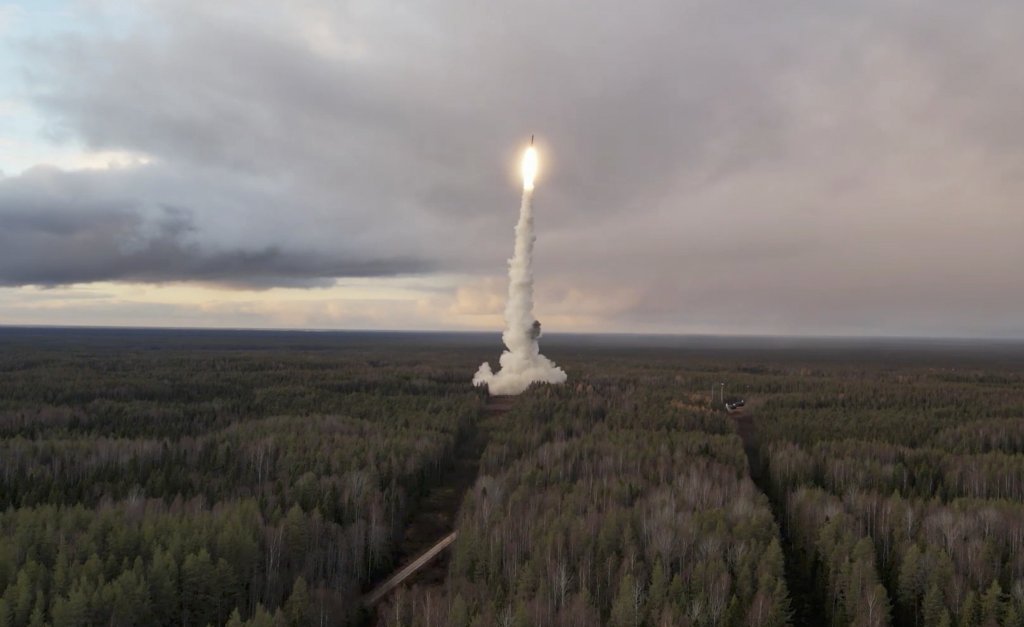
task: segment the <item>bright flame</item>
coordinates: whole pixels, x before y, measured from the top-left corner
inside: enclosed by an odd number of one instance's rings
[[[524,154],[521,166],[523,178],[523,185],[525,190],[534,190],[534,182],[538,167],[538,158],[536,149],[531,145]]]

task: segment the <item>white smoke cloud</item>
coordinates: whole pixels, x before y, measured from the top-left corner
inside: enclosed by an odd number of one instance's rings
[[[533,317],[533,288],[532,255],[535,240],[532,207],[533,182],[531,173],[525,176],[519,220],[515,228],[515,245],[513,257],[509,262],[509,289],[505,312],[506,328],[502,336],[506,349],[500,357],[500,369],[495,374],[487,361],[482,364],[473,378],[474,386],[487,385],[490,395],[516,395],[522,393],[534,382],[541,382],[557,384],[566,382],[567,374],[546,357],[540,354],[539,346],[540,328]]]

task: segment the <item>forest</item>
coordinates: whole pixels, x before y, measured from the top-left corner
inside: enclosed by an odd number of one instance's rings
[[[930,367],[886,372],[882,378],[843,369],[817,382],[815,393],[776,394],[757,409],[762,439],[758,460],[768,477],[768,489],[780,503],[802,572],[817,585],[818,600],[833,620],[844,624],[855,620],[876,598],[885,611],[867,624],[934,625],[1024,625],[1024,375],[1018,370]]]
[[[476,335],[0,328],[0,625],[376,625],[381,626],[672,625],[1024,625],[1024,345],[909,342],[843,342],[546,337],[546,352],[571,374],[566,386],[536,386],[495,413],[485,392],[468,383],[477,364],[497,348],[498,337]],[[459,536],[439,561],[439,577],[409,581],[374,607],[363,603],[365,593],[401,564],[418,520],[435,495],[450,488],[457,460],[471,454],[473,471],[450,523]],[[740,411],[726,411],[725,401],[745,399]]]
[[[364,583],[393,567],[395,548],[417,499],[437,480],[454,446],[479,411],[483,397],[448,368],[421,355],[394,352],[384,361],[357,347],[346,346],[332,353],[311,345],[292,350],[265,344],[215,347],[202,335],[181,349],[173,337],[132,334],[112,337],[70,336],[66,345],[9,337],[0,360],[0,625],[213,625],[284,621],[289,624],[340,624],[360,620],[359,598]]]

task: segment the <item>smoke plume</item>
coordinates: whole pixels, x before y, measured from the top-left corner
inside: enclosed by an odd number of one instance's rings
[[[540,353],[538,340],[540,336],[540,325],[533,317],[533,286],[532,255],[535,238],[533,226],[532,198],[533,194],[533,171],[537,162],[532,146],[524,159],[524,185],[519,220],[515,228],[515,245],[513,257],[509,262],[509,287],[505,315],[506,327],[502,336],[506,349],[500,357],[500,369],[495,374],[487,361],[482,364],[473,378],[474,386],[487,385],[490,395],[516,395],[522,393],[534,382],[563,383],[567,378],[566,373]]]

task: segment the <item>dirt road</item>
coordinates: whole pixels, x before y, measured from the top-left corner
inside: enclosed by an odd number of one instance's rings
[[[409,577],[435,557],[455,540],[457,536],[457,531],[451,533],[440,540],[424,553],[407,565],[398,570],[394,575],[364,597],[364,605],[370,606],[374,605],[396,587],[400,585]]]

